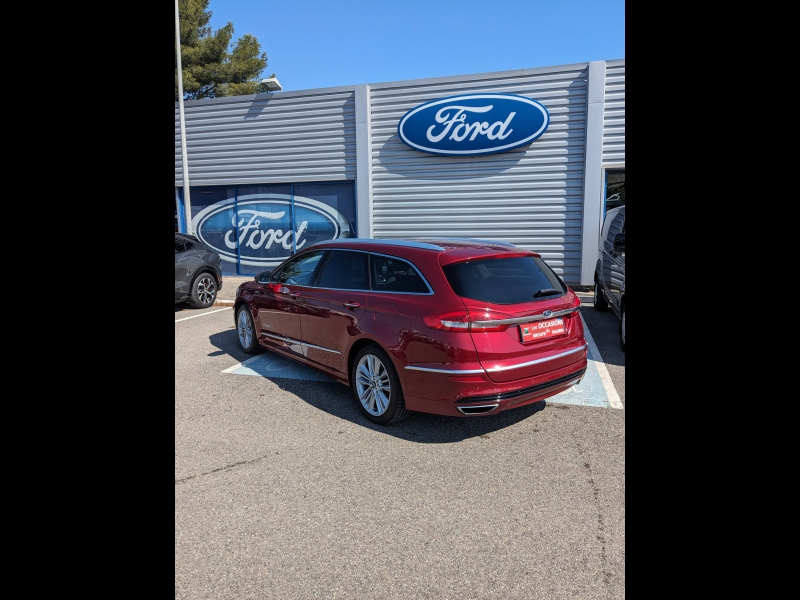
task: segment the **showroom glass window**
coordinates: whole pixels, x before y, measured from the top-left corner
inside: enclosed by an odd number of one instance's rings
[[[625,205],[625,169],[605,169],[605,203],[603,215],[616,207]]]
[[[223,275],[252,275],[265,270],[272,270],[294,253],[317,242],[340,238],[354,237],[357,230],[354,182],[191,187],[191,195],[193,230],[200,239],[219,253],[222,259]]]

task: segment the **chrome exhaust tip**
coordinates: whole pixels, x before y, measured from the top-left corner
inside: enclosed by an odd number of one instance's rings
[[[487,404],[489,405],[469,406],[457,406],[458,410],[463,414],[467,415],[471,415],[486,414],[496,409],[500,404]]]

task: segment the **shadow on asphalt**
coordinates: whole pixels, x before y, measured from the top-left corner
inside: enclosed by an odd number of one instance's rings
[[[591,302],[582,302],[581,314],[600,353],[604,363],[625,367],[625,353],[621,348],[619,340],[619,319],[611,310],[605,311],[596,311]]]
[[[310,405],[333,416],[353,423],[376,432],[419,443],[452,443],[475,437],[482,437],[532,417],[536,418],[537,413],[549,408],[545,400],[529,405],[482,417],[452,417],[414,412],[404,421],[388,426],[375,425],[362,416],[351,389],[340,383],[311,381],[273,377],[268,379],[283,390],[293,394]],[[209,356],[227,354],[241,362],[253,357],[239,348],[235,330],[231,324],[231,329],[211,335],[208,340],[220,350],[212,352]],[[568,410],[567,406],[558,406],[557,409]]]

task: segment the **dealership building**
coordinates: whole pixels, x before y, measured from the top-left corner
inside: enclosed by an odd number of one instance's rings
[[[179,103],[175,107],[175,230],[193,233],[220,252],[226,275],[248,275],[272,268],[295,251],[332,237],[397,238],[454,237],[500,240],[537,252],[570,286],[592,286],[600,226],[606,210],[625,202],[625,59],[488,73],[260,94],[183,102],[189,194],[185,195]]]

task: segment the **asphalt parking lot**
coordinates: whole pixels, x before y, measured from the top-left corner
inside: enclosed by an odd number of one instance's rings
[[[592,309],[591,294],[582,294],[582,316],[589,332],[591,367],[581,385],[536,404],[485,417],[455,418],[418,414],[392,427],[379,427],[362,418],[347,387],[265,352],[253,358],[238,349],[231,307],[216,306],[201,311],[175,305],[175,598],[623,598],[625,594],[625,392],[625,355],[619,348],[616,316]]]

